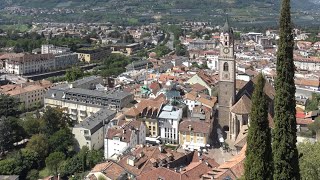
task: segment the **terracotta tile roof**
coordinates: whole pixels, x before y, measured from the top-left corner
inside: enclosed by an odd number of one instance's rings
[[[206,162],[212,166],[214,168],[219,167],[219,162],[218,164],[215,160],[204,155],[201,156],[202,161]]]
[[[207,89],[206,87],[201,85],[198,83],[194,84],[192,86],[193,91],[200,92]]]
[[[131,135],[132,135],[134,129],[139,129],[142,123],[143,122],[135,120],[133,121],[129,121],[119,120],[118,122],[118,126],[109,128],[108,129],[106,133],[106,138],[109,139],[113,139],[114,137],[118,137],[120,138],[122,142],[126,142],[129,143],[131,139]]]
[[[162,167],[158,168],[156,168],[148,172],[144,173],[137,177],[138,180],[156,180],[160,179],[177,180],[200,180],[202,175],[212,169],[208,165],[203,162],[191,162],[185,169],[180,172],[175,172],[174,170]]]
[[[112,163],[113,162],[107,162],[109,161],[102,163],[96,165],[92,168],[90,172],[101,172],[105,169],[109,167]]]
[[[22,53],[7,53],[2,55],[1,54],[0,59],[10,59],[15,58],[22,57],[25,55]]]
[[[16,95],[28,92],[30,92],[38,90],[46,90],[52,86],[52,84],[50,81],[42,80],[40,81],[30,82],[22,84],[14,84],[16,85],[11,84],[0,86],[0,92],[5,94],[12,95]]]
[[[234,104],[231,108],[231,112],[235,113],[236,114],[250,114],[251,110],[251,101],[248,97],[247,95],[243,95],[236,104]]]
[[[160,83],[159,83],[155,81],[156,82],[152,82],[149,87],[151,90],[153,94],[157,94],[157,93],[161,88],[161,87]]]
[[[305,118],[307,119],[301,118],[296,118],[296,121],[298,125],[308,125],[314,122],[311,118]]]
[[[172,179],[173,180],[179,180],[181,179],[181,175],[178,173],[172,170],[162,167],[154,169],[153,170],[145,173],[144,173],[137,177],[137,180],[160,180],[158,179],[168,180]]]
[[[159,81],[163,82],[167,82],[169,80],[177,81],[177,77],[175,76],[173,76],[165,74],[161,74],[159,78]]]
[[[150,99],[142,99],[141,102],[136,105],[136,109],[141,113],[145,110],[146,110],[146,112],[150,111],[151,109],[152,113],[159,113],[164,102],[163,99],[156,99],[158,100]]]
[[[217,83],[218,82],[216,78],[213,77],[215,76],[211,76],[207,74],[203,71],[199,71],[197,74],[200,78],[210,86],[215,86]]]
[[[120,165],[128,171],[133,174],[137,176],[145,172],[151,171],[151,170],[155,169],[150,159],[152,159],[152,158],[158,162],[160,161],[159,156],[159,154],[161,158],[167,158],[167,154],[171,152],[173,159],[173,161],[180,158],[185,155],[184,153],[180,153],[172,150],[166,149],[164,149],[162,153],[157,146],[152,146],[150,147],[140,147],[130,154],[123,157],[119,162]],[[134,156],[135,157],[142,152],[143,152],[144,156],[142,158],[138,158],[136,162],[135,161],[135,166],[132,166],[127,164],[127,160],[130,156]]]
[[[213,108],[217,102],[217,97],[212,97],[212,99],[211,100],[204,98],[200,98],[197,100],[203,104],[201,105],[207,106],[205,107]]]
[[[296,118],[305,118],[305,113],[303,112],[296,112]]]
[[[126,170],[122,167],[116,163],[115,162],[111,162],[111,164],[104,170],[101,172],[104,174],[109,178],[112,179],[118,179],[118,178],[121,174],[126,173]]]
[[[166,96],[162,93],[160,94],[153,100],[157,101],[161,101],[165,103],[166,101]]]
[[[320,62],[320,58],[315,56],[311,56],[307,58],[300,56],[294,55],[294,61],[309,62]]]
[[[210,131],[210,124],[206,122],[194,120],[183,120],[179,125],[179,131],[184,132],[190,132],[189,126],[190,127],[191,127],[193,132],[198,133],[207,133],[207,135]]]
[[[199,179],[200,180],[202,175],[211,170],[212,167],[210,167],[203,162],[192,162],[186,167],[186,171],[181,172],[181,180],[195,180]]]
[[[190,100],[195,101],[197,98],[197,96],[192,93],[189,93],[185,94],[184,98]]]
[[[296,85],[305,86],[315,87],[319,88],[320,84],[320,83],[319,79],[295,79],[295,83]]]
[[[236,89],[238,90],[243,88],[247,82],[242,80],[236,80]]]
[[[138,109],[134,107],[131,108],[123,113],[125,114],[123,115],[130,116],[134,116],[134,117],[139,115],[140,111],[138,111]]]
[[[198,94],[197,92],[193,91],[190,92],[186,94],[185,94],[184,98],[189,100],[201,102],[202,104],[203,105],[209,108],[213,108],[217,102],[217,97],[209,97],[208,95],[204,94]],[[211,99],[208,99],[209,98]]]
[[[223,180],[227,177],[234,179],[238,179],[242,177],[244,173],[244,163],[245,157],[246,143],[240,152],[240,153],[228,161],[224,163],[217,168],[214,168],[209,171],[205,174],[202,175],[203,178],[207,178]]]

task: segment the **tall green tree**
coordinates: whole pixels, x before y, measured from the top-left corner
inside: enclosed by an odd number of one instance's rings
[[[285,179],[296,180],[300,179],[298,153],[296,145],[297,140],[296,135],[297,129],[296,129],[295,90],[296,90],[294,80],[295,66],[293,60],[293,52],[294,44],[290,11],[290,0],[282,0],[282,3],[280,19],[280,37],[277,55],[277,68],[276,66],[277,77],[275,81],[275,88],[276,92],[275,99],[275,114],[274,121],[275,123],[273,143],[274,171],[274,179],[280,180]]]
[[[257,83],[254,88],[254,91],[252,99],[252,108],[250,116],[250,124],[248,132],[247,142],[247,146],[245,164],[245,179],[250,180],[264,180],[273,179],[272,174],[272,166],[273,168],[272,159],[271,134],[268,119],[268,103],[266,95],[263,90],[264,88],[265,80],[262,74],[259,74]]]
[[[32,135],[40,133],[40,123],[41,125],[40,119],[36,118],[33,114],[27,114],[27,115],[23,121],[22,120],[22,125],[25,131],[28,135],[29,136],[31,137]]]
[[[26,149],[29,150],[36,152],[39,156],[39,157],[43,159],[48,155],[49,149],[48,140],[46,136],[42,134],[36,134],[38,135],[33,135],[27,144]]]
[[[53,152],[62,152],[66,155],[70,154],[69,153],[69,149],[70,150],[74,149],[72,148],[74,144],[75,140],[74,141],[73,135],[70,129],[68,128],[63,128],[53,134],[49,139],[49,143],[50,151]]]
[[[308,180],[320,180],[320,142],[313,143],[307,142],[302,142],[304,143],[299,143],[298,146],[299,153],[301,154],[300,163],[300,167],[301,179]]]
[[[4,117],[0,118],[0,154],[2,154],[10,150],[14,147],[14,143],[17,142],[21,141],[24,137],[24,132],[23,128],[19,125],[18,120],[17,118],[13,117]]]
[[[47,157],[45,161],[46,163],[46,165],[50,171],[56,175],[58,174],[58,168],[63,161],[64,161],[65,157],[64,153],[60,152],[54,152],[52,153]]]
[[[19,103],[20,105],[19,99],[12,97],[11,97],[7,95],[1,94],[0,97],[0,117],[5,116],[15,116],[19,115],[19,110],[18,112]]]
[[[72,68],[67,70],[65,76],[67,81],[71,82],[76,80],[84,76],[84,74],[82,70],[78,67],[72,67]]]
[[[63,128],[70,126],[72,124],[72,120],[70,118],[67,114],[63,112],[63,109],[59,108],[54,108],[49,106],[48,108],[47,106],[41,120],[41,131],[42,133],[47,135],[51,135],[60,129]]]

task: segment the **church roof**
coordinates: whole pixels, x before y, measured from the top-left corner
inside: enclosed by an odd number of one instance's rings
[[[248,97],[247,95],[243,95],[238,102],[231,107],[231,112],[232,112],[236,114],[249,114],[251,111],[251,101]]]
[[[251,99],[254,90],[254,86],[257,82],[257,76],[250,80],[242,89],[241,88],[237,94],[236,99],[237,100],[238,100],[245,94]],[[273,100],[275,95],[275,91],[271,84],[267,81],[265,82],[264,91],[266,95],[267,95],[269,99]]]

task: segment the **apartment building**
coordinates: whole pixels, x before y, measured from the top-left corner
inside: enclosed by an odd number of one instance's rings
[[[101,77],[96,76],[92,76],[87,78],[82,79],[69,84],[63,84],[56,86],[52,88],[46,93],[45,98],[45,106],[62,107],[67,109],[66,112],[69,113],[71,118],[75,121],[81,122],[101,109],[106,108],[114,110],[120,110],[131,102],[133,101],[133,94],[121,91],[115,90],[110,90],[106,91],[97,89],[96,86],[100,80],[102,80]]]
[[[115,123],[115,126],[108,128],[106,133],[104,142],[105,148],[104,154],[106,159],[117,159],[119,155],[120,155],[131,148],[136,146],[137,145],[141,144],[145,144],[146,127],[145,126],[143,122],[135,120],[127,121],[123,120],[119,120]]]
[[[10,95],[10,96],[18,98],[23,104],[26,109],[32,108],[32,107],[36,106],[43,105],[44,101],[44,97],[46,92],[52,85],[52,83],[48,81],[44,80],[40,81],[32,82],[30,82],[22,84],[11,84],[0,86],[0,93]]]
[[[115,44],[111,44],[110,46],[112,53],[119,53],[121,54],[128,55],[128,56],[133,54],[134,52],[140,48],[140,44],[138,43],[131,43],[133,44],[127,43],[119,43]]]
[[[76,125],[75,126],[72,131],[73,134],[78,143],[77,144],[77,148],[78,150],[82,148],[83,146],[87,146],[90,150],[98,150],[102,148],[104,144],[104,137],[106,129],[105,129],[107,124],[115,117],[116,113],[115,111],[110,110],[103,108],[89,117],[85,118],[85,120]]]
[[[296,67],[298,70],[315,71],[320,71],[320,58],[315,56],[310,57],[306,58],[301,56],[295,56],[294,59],[294,63]]]
[[[77,64],[78,62],[79,64],[78,54],[76,53],[64,53],[66,54],[61,54],[55,55],[55,65],[56,69],[65,69],[72,66]]]
[[[197,120],[183,120],[179,125],[179,144],[182,145],[183,149],[187,149],[192,151],[195,150],[199,150],[206,147],[207,144],[210,144],[209,139],[211,127],[212,126],[208,123],[203,121]]]
[[[165,99],[161,98],[157,99],[142,99],[136,106],[131,108],[125,112],[124,113],[126,120],[138,120],[144,122],[147,128],[146,135],[148,137],[156,137],[160,135],[159,128],[158,117],[163,105],[166,101]]]
[[[159,127],[160,135],[162,142],[174,144],[176,144],[179,142],[178,135],[178,129],[179,123],[182,118],[182,109],[174,106],[168,105],[167,105],[163,107],[162,110],[159,114],[158,119],[159,123]]]
[[[41,73],[48,72],[55,69],[55,58],[53,54],[22,54],[22,55],[14,57],[9,57],[9,58],[5,60],[5,70],[10,73],[15,74],[22,75],[26,74]]]
[[[107,55],[111,53],[109,49],[101,48],[97,49],[81,49],[77,51],[78,56],[78,60],[81,61],[85,62],[90,63],[94,61],[97,61],[102,60],[107,57]]]
[[[54,55],[58,54],[62,54],[69,53],[70,52],[70,48],[65,47],[61,47],[55,46],[51,44],[44,44],[46,45],[42,45],[41,48],[41,54],[54,54]]]

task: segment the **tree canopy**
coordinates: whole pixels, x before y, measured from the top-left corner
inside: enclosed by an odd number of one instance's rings
[[[279,46],[277,54],[277,59],[276,66],[277,76],[275,80],[275,89],[276,93],[275,98],[275,114],[274,119],[275,127],[273,131],[273,148],[274,174],[273,179],[289,179],[296,180],[300,179],[299,166],[298,153],[296,145],[297,140],[296,137],[297,130],[296,121],[296,109],[295,93],[296,89],[294,80],[295,68],[293,60],[293,53],[294,43],[292,31],[292,26],[290,10],[290,0],[283,0],[282,3],[280,18],[280,33]]]
[[[245,164],[245,179],[251,180],[264,180],[273,179],[272,175],[273,169],[272,159],[271,136],[271,130],[269,126],[268,115],[268,103],[267,98],[264,92],[265,79],[261,73],[258,76],[257,84],[255,85],[252,100],[252,107],[250,115],[250,124],[248,132],[247,141],[247,146]]]
[[[313,144],[307,141],[308,142],[300,143],[298,144],[298,148],[300,155],[300,160],[299,158],[300,164],[300,169],[301,179],[306,180],[310,179],[315,180],[320,180],[320,142],[317,142]]]

